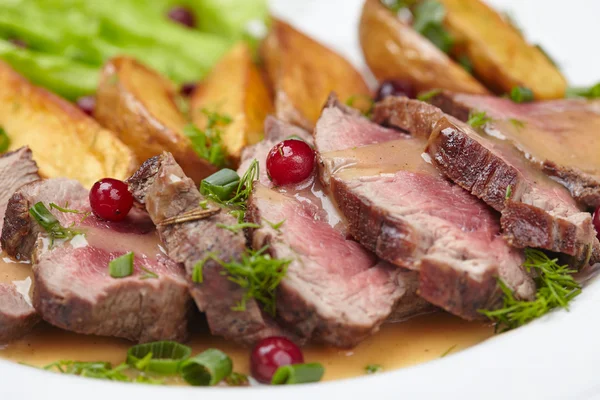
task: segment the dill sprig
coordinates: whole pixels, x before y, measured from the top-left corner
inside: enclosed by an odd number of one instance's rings
[[[253,223],[247,222],[243,222],[233,225],[228,225],[220,223],[215,224],[219,228],[228,230],[232,232],[233,233],[237,233],[247,228],[260,228],[260,225]]]
[[[484,111],[479,112],[474,110],[469,113],[469,117],[467,121],[467,124],[473,126],[471,127],[477,128],[481,127],[490,122],[492,122],[492,118],[488,116],[486,112]]]
[[[287,272],[287,268],[291,260],[283,259],[273,259],[267,252],[268,245],[256,251],[248,249],[242,254],[239,261],[235,260],[226,262],[221,259],[215,254],[209,254],[201,261],[194,266],[193,275],[194,282],[203,282],[202,272],[206,261],[212,260],[219,264],[223,269],[222,274],[227,276],[229,280],[235,283],[245,290],[243,298],[231,309],[235,311],[245,311],[247,301],[251,299],[255,299],[261,303],[266,311],[271,315],[275,315],[276,309],[275,297],[276,295],[276,289]]]
[[[223,167],[227,164],[226,151],[222,139],[222,128],[228,125],[232,122],[232,118],[229,116],[210,111],[206,109],[200,110],[207,118],[207,123],[206,128],[202,130],[192,124],[188,125],[184,128],[184,134],[190,138],[194,150],[198,156],[209,161],[212,164],[218,167]]]
[[[130,368],[127,364],[121,364],[113,368],[111,364],[107,362],[84,362],[63,360],[46,365],[42,368],[46,370],[58,372],[64,374],[81,376],[91,378],[127,382],[132,382],[154,384],[163,384],[164,380],[155,379],[143,374],[136,373],[132,378],[131,374],[127,374],[124,372],[132,372]]]
[[[523,265],[529,273],[534,272],[538,275],[536,279],[537,290],[535,299],[531,301],[517,300],[511,290],[499,279],[499,284],[504,296],[503,307],[496,310],[480,310],[480,312],[496,323],[500,331],[509,330],[523,325],[547,313],[555,308],[560,307],[568,310],[568,303],[581,292],[581,287],[573,276],[574,271],[566,265],[558,265],[558,259],[550,259],[543,251],[532,249],[525,249],[526,259]]]

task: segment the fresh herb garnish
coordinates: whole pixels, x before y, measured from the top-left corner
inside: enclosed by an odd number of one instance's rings
[[[285,219],[276,223],[271,222],[263,218],[263,222],[264,221],[268,224],[274,229],[278,231],[285,222],[287,220]]]
[[[526,260],[523,265],[529,273],[535,270],[537,289],[535,300],[529,301],[517,300],[511,290],[500,280],[498,281],[504,296],[502,308],[495,310],[480,310],[480,312],[496,323],[496,327],[501,331],[508,330],[521,326],[541,316],[558,307],[568,309],[569,302],[581,293],[581,287],[573,277],[574,270],[569,269],[568,265],[558,265],[558,259],[550,259],[543,251],[532,249],[525,249]]]
[[[140,269],[145,273],[139,277],[141,280],[150,279],[158,279],[159,277],[159,275],[154,272],[147,269],[141,266],[140,265]]]
[[[365,372],[368,374],[372,374],[380,372],[384,369],[383,368],[381,365],[377,364],[370,364],[365,367]]]
[[[511,197],[512,193],[512,185],[508,185],[506,189],[505,198],[505,200],[507,200]]]
[[[52,363],[42,367],[43,369],[71,375],[76,375],[91,378],[125,382],[131,382],[153,384],[164,384],[164,380],[155,379],[143,374],[132,374],[131,370],[127,364],[121,364],[113,368],[111,364],[107,362],[87,362],[67,361],[65,360]]]
[[[381,0],[382,4],[392,11],[393,12],[397,12],[402,9],[407,8],[409,8],[415,5],[419,0]]]
[[[566,98],[580,98],[595,99],[600,98],[600,82],[592,86],[588,87],[574,87],[566,89]]]
[[[517,86],[512,88],[510,94],[510,98],[513,102],[520,103],[530,102],[534,100],[534,95],[530,88],[525,87]]]
[[[272,378],[271,384],[276,385],[281,385],[298,384],[316,382],[320,381],[324,374],[324,367],[319,363],[311,363],[307,364],[295,364],[282,366],[277,369]]]
[[[199,202],[199,206],[203,209],[205,210],[208,209],[208,202],[207,200],[203,200]]]
[[[232,372],[225,380],[228,386],[249,386],[249,381],[247,376],[243,374],[235,372]]]
[[[356,109],[360,110],[364,117],[371,118],[372,114],[374,108],[375,102],[370,96],[362,94],[352,95],[346,100],[345,104]],[[297,138],[301,140],[301,138]]]
[[[171,341],[160,341],[151,343],[139,344],[130,348],[127,354],[127,363],[139,370],[148,371],[164,375],[171,375],[179,372],[181,364],[191,356],[192,350],[190,347]]]
[[[513,118],[509,118],[508,120],[515,128],[520,129],[524,128],[526,125],[527,124],[523,121]]]
[[[469,113],[469,117],[466,123],[475,128],[477,128],[481,127],[490,122],[492,122],[492,118],[488,117],[485,111],[480,112],[473,110]]]
[[[55,239],[64,239],[69,240],[79,234],[83,234],[83,232],[78,230],[72,229],[71,227],[67,228],[63,227],[58,220],[46,207],[42,202],[39,202],[29,209],[29,213],[33,218],[48,234],[50,238],[52,246]]]
[[[181,366],[181,375],[186,382],[193,386],[213,386],[232,374],[233,364],[229,356],[217,349],[209,349],[183,362]]]
[[[453,345],[441,354],[440,358],[443,358],[450,354],[456,347],[457,345],[455,344]]]
[[[129,276],[133,274],[134,252],[129,252],[114,259],[109,262],[109,273],[111,277],[116,278],[123,278]]]
[[[253,182],[259,178],[259,166],[258,162],[255,158],[251,163],[248,169],[241,178],[236,179],[237,174],[233,175],[226,179],[223,179],[223,190],[219,187],[214,187],[215,180],[210,178],[216,175],[216,173],[202,181],[200,190],[202,194],[214,201],[224,206],[230,207],[232,209],[231,213],[236,212],[240,223],[243,222],[246,208],[246,202],[253,188]],[[203,181],[209,180],[206,185]],[[230,193],[228,189],[232,189]]]
[[[428,91],[419,93],[417,97],[418,100],[426,102],[428,101],[442,92],[442,89],[433,89]]]
[[[201,130],[192,123],[184,128],[184,134],[190,138],[193,147],[198,156],[209,161],[212,164],[218,167],[222,167],[226,165],[226,152],[221,138],[222,132],[222,128],[226,126],[232,122],[231,117],[203,109],[201,111],[207,118],[207,124],[205,129]]]
[[[446,12],[445,7],[438,0],[425,0],[417,3],[412,9],[413,17],[413,28],[432,42],[438,48],[445,53],[449,53],[454,44],[454,38],[443,26],[443,22]]]
[[[209,196],[214,200],[221,203],[230,200],[238,189],[240,182],[240,177],[236,172],[228,168],[224,168],[206,178],[201,181],[200,189],[200,193],[205,196]]]
[[[212,260],[219,264],[223,269],[222,274],[227,276],[229,280],[237,284],[245,290],[244,296],[232,310],[239,311],[245,311],[247,301],[253,298],[262,304],[267,312],[272,315],[275,315],[276,309],[275,297],[276,288],[287,273],[287,268],[291,260],[283,259],[274,259],[267,253],[268,245],[257,251],[247,249],[242,255],[239,261],[234,260],[227,262],[223,261],[215,254],[210,254],[204,259],[195,265],[193,273],[193,278],[194,282],[202,282],[202,271],[204,266],[207,261]]]
[[[83,215],[83,217],[80,221],[80,223],[84,221],[86,219],[91,215],[91,212],[87,211],[83,211],[74,209],[69,209],[68,206],[68,202],[67,202],[64,207],[58,206],[57,204],[53,203],[49,203],[50,209],[55,209],[63,213],[68,213],[79,214]]]
[[[10,140],[5,130],[1,127],[0,128],[0,153],[4,153],[5,152],[9,149],[10,145]]]
[[[227,225],[219,223],[215,225],[219,228],[228,230],[234,233],[237,233],[247,228],[260,228],[260,225],[253,223],[246,222],[242,222],[234,225]]]

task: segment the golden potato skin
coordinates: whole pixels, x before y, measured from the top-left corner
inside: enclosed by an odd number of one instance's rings
[[[142,161],[166,151],[170,151],[188,176],[198,183],[204,178],[217,171],[217,168],[198,156],[192,148],[190,139],[183,133],[184,127],[189,124],[175,103],[176,89],[170,81],[130,57],[117,57],[108,61],[102,70],[94,116],[102,125],[114,131],[124,143],[128,145]]]
[[[499,94],[508,93],[514,86],[522,86],[530,88],[537,100],[563,98],[567,87],[567,82],[560,72],[539,49],[528,44],[517,29],[513,27],[494,10],[479,0],[439,0],[446,7],[446,17],[444,23],[449,32],[454,35],[471,61],[476,75],[487,87]]]
[[[352,96],[361,95],[370,96],[370,92],[364,80],[358,71],[344,58],[305,35],[283,21],[273,19],[271,28],[261,47],[261,53],[268,76],[275,93],[275,108],[277,116],[311,130],[319,117],[322,107],[330,93],[334,90],[343,101]]]
[[[393,79],[401,79],[411,82],[419,92],[439,88],[459,92],[478,94],[487,94],[486,88],[449,57],[408,25],[402,22],[377,0],[366,0],[363,7],[359,27],[359,39],[366,62],[370,69],[378,80]]]
[[[246,146],[259,142],[263,137],[263,122],[267,115],[273,113],[273,104],[267,84],[253,60],[251,51],[245,43],[241,42],[229,51],[219,62],[192,95],[190,105],[192,121],[202,130],[207,126],[207,116],[201,111],[204,109],[231,117],[233,122],[221,128],[223,143],[227,151],[229,160],[234,165],[238,163],[242,149]]]
[[[23,146],[29,146],[39,167],[40,175],[47,178],[66,177],[78,180],[86,187],[91,187],[97,180],[107,177],[125,179],[136,169],[137,163],[134,153],[112,132],[105,129],[84,113],[75,105],[43,88],[33,85],[4,62],[0,62],[0,125],[6,132],[10,140],[10,151]]]

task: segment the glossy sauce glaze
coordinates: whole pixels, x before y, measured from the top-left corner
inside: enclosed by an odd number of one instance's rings
[[[419,316],[404,322],[384,325],[378,333],[363,342],[355,348],[344,350],[315,345],[311,345],[303,349],[306,362],[321,362],[326,370],[324,380],[341,379],[364,375],[366,366],[370,364],[379,364],[387,371],[437,359],[449,350],[453,353],[479,343],[493,335],[493,329],[490,325],[477,322],[468,322],[442,312]],[[107,361],[115,365],[125,361],[127,349],[134,344],[123,339],[82,335],[64,331],[41,322],[31,334],[21,339],[0,347],[0,358],[36,366],[43,366],[59,360],[92,361]],[[189,344],[195,354],[212,347],[217,348],[227,353],[234,361],[234,370],[241,373],[249,373],[249,361],[250,349],[211,335],[204,327],[199,327]],[[24,279],[30,275],[30,265],[0,262],[0,281],[7,282]],[[175,380],[169,383],[177,384],[181,383]]]

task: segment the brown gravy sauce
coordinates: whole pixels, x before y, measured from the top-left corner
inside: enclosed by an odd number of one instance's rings
[[[333,380],[364,375],[366,366],[370,364],[378,364],[388,371],[436,359],[452,348],[451,354],[481,342],[493,335],[493,329],[490,325],[477,322],[468,322],[445,313],[440,312],[419,316],[404,322],[384,325],[379,332],[363,342],[355,348],[346,350],[331,348],[319,345],[310,345],[304,349],[305,362],[322,362],[326,370],[324,380]],[[41,322],[32,333],[25,337],[0,348],[0,358],[37,366],[43,366],[59,360],[92,361],[108,361],[115,365],[125,361],[126,353],[132,343],[122,339],[82,335],[61,330]],[[207,332],[194,333],[190,344],[194,355],[210,347],[218,348],[226,353],[233,359],[235,371],[248,374],[250,349],[211,335]],[[24,279],[30,275],[30,268],[28,264],[8,263],[0,259],[0,282],[9,282]],[[175,380],[168,383],[177,384],[181,383]]]

